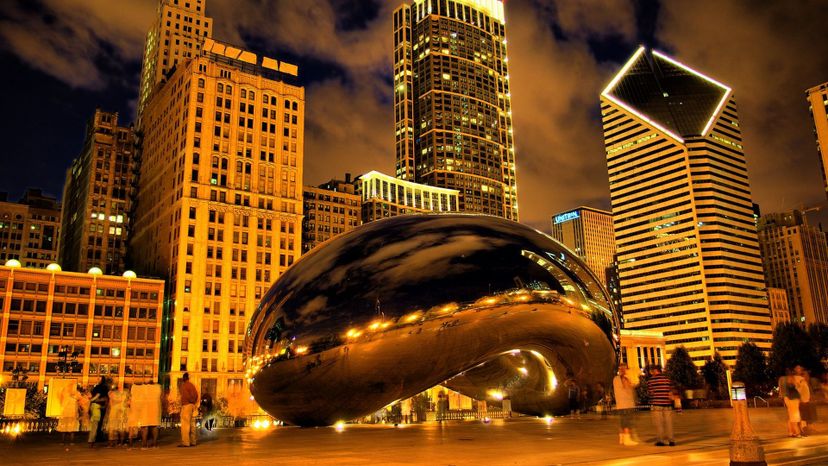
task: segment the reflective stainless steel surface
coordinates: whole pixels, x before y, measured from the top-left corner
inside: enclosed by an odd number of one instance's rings
[[[391,403],[441,383],[474,398],[495,401],[509,396],[513,411],[536,415],[568,413],[567,378],[594,395],[597,383],[607,387],[615,370],[619,322],[600,284],[582,262],[550,237],[523,225],[496,217],[457,214],[396,217],[366,224],[327,243],[302,258],[271,287],[252,317],[247,336],[247,377],[256,401],[275,418],[301,426],[326,425],[367,415]]]

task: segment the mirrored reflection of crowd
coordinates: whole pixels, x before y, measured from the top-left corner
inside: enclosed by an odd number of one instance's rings
[[[61,433],[62,444],[67,448],[75,443],[75,433],[81,433],[86,436],[89,448],[94,448],[98,442],[104,442],[108,448],[121,446],[131,448],[138,445],[142,449],[158,447],[158,437],[162,416],[168,414],[164,407],[169,405],[163,399],[160,385],[149,382],[145,384],[126,385],[122,390],[109,379],[103,376],[90,390],[77,387],[74,383],[66,385],[56,397],[60,407],[56,430]]]

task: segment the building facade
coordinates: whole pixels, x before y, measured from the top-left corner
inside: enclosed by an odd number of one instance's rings
[[[39,190],[30,188],[18,202],[8,202],[5,194],[0,195],[0,264],[12,259],[17,259],[23,266],[42,268],[57,260],[60,229],[61,207],[55,198],[45,195]]]
[[[559,213],[552,217],[552,237],[561,242],[583,259],[606,289],[609,285],[608,268],[613,265],[615,250],[612,215],[610,212],[583,206],[573,210]]]
[[[132,207],[132,190],[135,179],[135,140],[133,128],[118,125],[119,116],[117,112],[107,112],[97,109],[88,122],[84,147],[67,172],[63,198],[65,206],[63,210],[59,262],[64,269],[71,271],[84,272],[93,267],[98,267],[109,275],[119,274],[126,270],[125,265],[130,227],[129,217]]]
[[[809,111],[814,121],[814,131],[816,138],[817,150],[824,182],[826,196],[828,196],[828,82],[809,88],[806,92],[806,96],[809,106]]]
[[[396,176],[403,180],[458,190],[461,194],[461,211],[490,214],[518,221],[517,190],[504,10],[502,0],[414,0],[413,4],[400,6],[393,14],[394,46],[394,85]]]
[[[206,16],[206,0],[157,0],[156,15],[154,23],[146,35],[138,100],[138,114],[139,120],[154,90],[175,67],[199,55],[204,39],[212,37],[213,19]]]
[[[662,331],[668,352],[683,344],[698,365],[718,351],[726,361],[734,362],[739,345],[749,340],[767,352],[770,347],[772,330],[753,211],[753,206],[734,95],[730,88],[658,52],[649,52],[640,47],[601,93],[601,105],[625,329]]]
[[[395,178],[375,171],[372,171],[358,177],[356,181],[356,192],[362,203],[362,223],[367,223],[379,219],[408,214],[435,212],[457,212],[459,208],[459,199],[460,195],[457,190],[435,187],[416,183]]]
[[[768,286],[785,290],[787,296],[790,319],[797,322],[812,323],[828,323],[828,235],[818,228],[809,225],[805,213],[795,210],[790,212],[769,214],[762,216],[759,226],[759,235],[766,278]]]
[[[361,224],[361,198],[356,192],[355,184],[351,177],[350,173],[346,173],[344,180],[333,179],[318,186],[304,186],[303,194],[302,249],[303,254],[313,249],[318,245],[342,233],[352,230]]]
[[[780,324],[791,322],[791,317],[788,300],[788,296],[785,289],[779,288],[768,287],[768,294],[772,325],[774,329]]]
[[[631,330],[623,329],[620,332],[620,346],[619,363],[628,365],[628,374],[633,384],[637,384],[638,379],[645,374],[648,366],[655,366],[664,367],[667,359],[666,354],[666,340],[662,333],[654,331]]]
[[[110,377],[121,387],[125,384],[158,379],[164,281],[139,278],[129,271],[122,276],[101,275],[99,269],[93,273],[62,272],[55,263],[44,269],[0,266],[0,308],[3,312],[0,324],[0,364],[3,380],[7,381],[15,377],[37,383],[41,389],[52,377],[64,375],[78,378],[83,387],[95,383],[101,375]]]
[[[143,148],[136,222],[132,243],[137,271],[167,278],[168,314],[162,372],[168,373],[173,388],[185,371],[203,391],[218,396],[243,390],[242,357],[244,335],[248,320],[267,288],[300,256],[304,127],[304,88],[294,84],[297,67],[208,39],[204,41],[200,55],[182,64],[148,102],[143,115]]]

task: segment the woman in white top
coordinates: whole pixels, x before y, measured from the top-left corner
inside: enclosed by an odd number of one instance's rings
[[[632,417],[636,406],[635,401],[635,387],[626,375],[627,367],[625,364],[620,364],[618,371],[618,375],[613,378],[613,387],[616,404],[616,408],[619,412],[620,418],[619,443],[626,446],[633,446],[639,444],[631,439],[632,421]]]

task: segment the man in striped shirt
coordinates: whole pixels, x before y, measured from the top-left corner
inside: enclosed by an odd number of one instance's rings
[[[654,365],[649,368],[650,377],[647,382],[647,388],[652,416],[656,428],[657,436],[656,446],[675,446],[673,435],[673,424],[672,415],[673,403],[672,388],[670,380],[662,373],[661,366]]]

